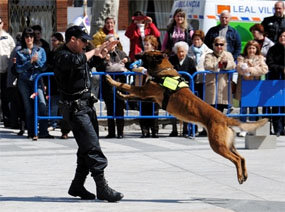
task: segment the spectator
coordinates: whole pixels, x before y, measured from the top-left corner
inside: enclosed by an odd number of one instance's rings
[[[172,49],[175,43],[180,41],[184,41],[189,45],[191,45],[191,37],[193,33],[192,27],[188,25],[186,17],[186,12],[181,9],[177,9],[174,13],[169,25],[167,27],[167,31],[164,37],[162,47],[162,51],[166,51],[169,55],[173,54]]]
[[[53,68],[54,66],[54,56],[57,49],[64,44],[64,38],[63,36],[60,32],[56,32],[52,34],[51,39],[51,50],[48,55],[47,58],[47,72],[54,72]],[[50,107],[51,107],[50,112],[52,116],[57,116],[59,111],[58,100],[59,102],[59,92],[58,87],[56,81],[54,77],[50,77],[50,102],[51,100]],[[61,136],[62,139],[66,139],[68,138],[68,134],[70,131],[70,127],[67,122],[62,119],[61,121],[60,119],[60,126],[62,135]],[[51,120],[51,125],[50,130],[54,130],[57,126],[57,120],[52,119],[54,120]]]
[[[239,33],[233,28],[229,25],[230,20],[231,16],[229,11],[225,10],[220,14],[220,24],[209,29],[207,33],[206,34],[204,42],[209,48],[213,49],[213,43],[215,38],[219,36],[225,38],[227,43],[227,51],[233,54],[234,60],[236,60],[239,55],[241,51],[241,41]]]
[[[212,51],[208,46],[204,44],[204,40],[205,36],[203,31],[201,30],[195,30],[192,36],[192,43],[193,43],[190,47],[188,52],[188,56],[194,60],[195,62],[196,67],[197,71],[203,71],[205,70],[204,65],[205,56],[207,53],[211,53]],[[203,99],[203,77],[201,74],[197,76],[197,77],[195,85],[195,91],[197,91],[200,98]]]
[[[261,23],[264,27],[265,34],[266,34],[269,39],[275,43],[279,42],[278,41],[278,36],[285,28],[285,15],[284,13],[285,9],[285,5],[284,1],[277,1],[274,6],[274,11],[275,9],[274,15],[269,17],[264,18],[264,19]]]
[[[194,60],[195,62],[196,67],[197,71],[205,71],[204,64],[205,56],[207,53],[211,53],[212,51],[204,42],[204,40],[205,36],[203,31],[201,30],[195,30],[192,36],[192,44],[189,49],[188,54],[188,56]],[[204,99],[203,94],[203,90],[204,84],[203,82],[204,78],[202,74],[198,74],[195,80],[195,88],[196,94],[199,98]],[[206,130],[204,128],[199,134],[199,136],[206,136],[207,134]]]
[[[136,11],[138,12],[135,12],[132,18],[132,22],[125,32],[126,38],[127,36],[130,40],[130,49],[129,56],[132,62],[133,61],[135,60],[135,55],[140,53],[143,52],[143,46],[144,46],[143,42],[144,38],[148,35],[153,35],[158,38],[160,37],[160,32],[152,21],[152,18],[144,15],[141,11]]]
[[[32,26],[32,28],[33,29],[35,34],[34,43],[36,45],[39,47],[42,47],[45,51],[46,55],[48,55],[50,50],[50,47],[48,42],[42,38],[42,27],[39,25],[36,25]]]
[[[23,135],[25,130],[25,116],[23,106],[22,108],[23,103],[17,85],[17,79],[18,75],[16,71],[16,53],[20,48],[21,50],[21,39],[22,33],[17,33],[16,38],[16,46],[13,50],[10,56],[9,64],[7,74],[7,97],[8,103],[10,106],[10,113],[9,122],[11,126],[10,127],[15,129],[19,129],[20,128],[18,135]]]
[[[113,87],[107,82],[105,77],[103,75],[102,84],[102,95],[106,105],[107,109],[107,116],[124,116],[124,112],[125,104],[124,100],[117,97],[113,92]],[[123,71],[121,72],[127,71],[125,64],[130,61],[126,53],[122,51],[115,45],[108,53],[104,61],[100,70],[107,72],[118,72]],[[105,138],[116,138],[115,127],[115,122],[113,118],[108,118],[107,123],[108,121],[108,134]],[[117,133],[117,138],[121,139],[124,135],[123,131],[124,129],[124,120],[125,119],[121,118],[116,119]],[[118,75],[114,76],[116,80],[125,83],[127,78],[123,75]],[[105,39],[110,42],[117,40],[117,39],[113,34],[108,34]],[[116,106],[114,112],[114,94],[115,96],[115,100]]]
[[[37,75],[44,70],[44,68],[46,61],[46,54],[43,48],[34,45],[34,37],[35,35],[33,29],[29,28],[25,28],[22,35],[21,44],[22,48],[16,52],[16,69],[19,74],[18,82],[18,86],[24,105],[26,120],[27,127],[28,131],[28,138],[32,138],[32,139],[37,141],[38,137],[34,135],[34,115],[33,111],[34,105],[32,98],[34,91],[34,81]],[[46,104],[43,91],[43,83],[39,82],[38,88],[39,110],[39,115],[46,115]],[[49,135],[47,130],[48,126],[47,120],[40,120],[39,131],[39,138],[54,138],[53,136]]]
[[[216,80],[216,74],[206,74],[205,91],[205,101],[215,107],[220,111],[223,112],[224,109],[228,108],[228,105],[231,101],[232,96],[228,94],[229,86],[228,78],[228,74],[218,74],[217,78],[218,82]],[[223,70],[230,70],[235,68],[236,66],[235,62],[231,53],[225,50],[227,44],[225,38],[219,36],[214,39],[213,46],[213,52],[206,54],[204,64],[205,69],[214,72],[212,73],[217,73]],[[218,88],[216,88],[216,83],[217,83]],[[216,92],[217,89],[217,94]]]
[[[239,100],[241,99],[242,82],[242,78],[244,80],[260,80],[262,75],[266,74],[268,71],[268,67],[265,62],[265,58],[262,56],[259,43],[256,41],[252,40],[247,43],[244,49],[244,51],[242,55],[238,57],[238,61],[236,69],[237,69],[239,75],[238,76],[236,95],[236,99]],[[250,107],[249,109],[249,113],[252,114],[258,114],[258,107]],[[240,110],[240,114],[247,114],[247,107],[241,107]],[[246,131],[241,131],[238,136],[245,137],[246,133]],[[257,121],[257,117],[251,117],[250,115],[249,120],[252,121]],[[246,117],[241,117],[240,120],[244,122],[246,121]]]
[[[265,36],[264,27],[260,24],[254,24],[250,29],[251,32],[254,38],[254,40],[258,42],[261,48],[261,54],[265,57],[270,47],[271,47],[275,44],[270,39]]]
[[[9,109],[6,91],[7,87],[7,72],[9,61],[9,57],[15,46],[15,43],[12,37],[3,29],[4,23],[2,18],[0,16],[0,79],[1,87],[0,85],[1,100],[1,104],[2,116],[5,128],[6,127],[10,127],[9,118],[10,114],[10,110]]]
[[[282,29],[284,30],[280,33],[278,41],[274,46],[270,48],[267,54],[267,57],[266,62],[269,68],[268,79],[271,80],[284,80],[285,78],[285,59],[284,61],[285,55],[285,29]],[[279,117],[274,116],[273,118],[272,116],[274,133],[277,136],[284,135],[284,117],[281,116]],[[272,107],[272,112],[274,113],[278,113],[279,111],[279,107]],[[280,114],[285,112],[285,108],[281,106],[280,110]]]
[[[169,60],[174,67],[177,71],[183,71],[187,72],[191,75],[195,73],[196,72],[196,68],[195,63],[193,59],[187,56],[188,50],[189,52],[189,47],[187,43],[183,41],[179,41],[174,44],[173,51],[176,54],[172,56],[170,56]],[[177,126],[176,123],[176,119],[174,118],[170,120],[172,120],[172,131],[169,136],[172,137],[178,136]],[[183,137],[187,137],[188,135],[188,123],[183,122]]]
[[[158,119],[156,118],[145,118],[139,120],[140,125],[142,133],[141,139],[142,138],[150,137],[150,131],[151,129],[152,137],[154,138],[158,138],[158,129],[159,131],[158,123]],[[149,116],[158,115],[159,109],[159,108],[158,104],[151,102],[145,101],[141,101],[141,115],[144,116]],[[158,41],[156,37],[152,35],[149,35],[145,37],[144,42],[144,52],[152,51],[157,50],[159,45]],[[145,84],[147,78],[144,74],[143,77],[139,79],[136,79],[139,81],[138,84]]]
[[[92,45],[96,48],[104,43],[105,41],[106,36],[110,34],[114,35],[118,40],[119,38],[120,37],[116,34],[115,29],[115,21],[114,17],[107,17],[104,22],[104,24],[103,28],[100,28],[93,36]],[[119,43],[118,46],[118,47],[121,51],[123,49],[121,43]]]

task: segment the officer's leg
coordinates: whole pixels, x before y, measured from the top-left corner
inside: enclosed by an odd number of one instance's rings
[[[121,200],[124,195],[110,188],[107,183],[104,176],[104,170],[107,165],[107,159],[103,153],[101,149],[97,135],[93,125],[94,121],[94,112],[90,107],[87,111],[80,111],[75,114],[71,116],[71,123],[73,131],[74,136],[79,147],[80,151],[84,152],[84,157],[86,164],[91,172],[96,184],[97,188],[97,195],[98,199],[102,200],[106,200],[110,202],[115,202]]]
[[[80,150],[80,148],[79,147],[77,154],[77,166],[74,178],[69,189],[68,194],[70,194],[72,196],[78,196],[83,200],[91,200],[96,198],[96,196],[92,193],[86,190],[86,189],[84,186],[85,181],[87,176],[89,173],[89,169],[85,161],[84,155]]]

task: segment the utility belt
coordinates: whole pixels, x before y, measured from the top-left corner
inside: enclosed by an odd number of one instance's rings
[[[68,107],[68,109],[70,109],[76,112],[77,111],[79,111],[88,106],[91,107],[93,107],[94,103],[98,102],[98,99],[93,95],[91,95],[88,99],[84,99],[68,100],[59,100],[59,105],[60,105],[65,108]]]

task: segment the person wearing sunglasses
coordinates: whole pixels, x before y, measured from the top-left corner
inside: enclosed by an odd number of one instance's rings
[[[68,122],[72,130],[75,139],[78,145],[77,158],[77,166],[74,178],[68,192],[72,196],[78,196],[82,199],[87,200],[94,200],[96,196],[84,187],[85,180],[90,171],[96,185],[97,197],[100,200],[105,200],[109,202],[115,202],[123,199],[123,194],[114,190],[109,187],[105,178],[104,170],[107,166],[108,161],[100,146],[99,139],[99,127],[94,103],[98,100],[91,94],[91,71],[90,67],[96,67],[112,48],[120,41],[106,42],[99,47],[89,50],[85,50],[88,44],[86,40],[92,40],[92,37],[86,33],[82,27],[78,26],[70,26],[65,33],[65,44],[56,51],[54,59],[54,70],[55,76],[60,93],[60,102],[64,120]]]
[[[45,70],[46,60],[46,54],[43,48],[34,45],[34,30],[31,28],[25,28],[22,34],[21,43],[21,47],[16,53],[16,70],[19,75],[18,78],[18,86],[21,96],[23,100],[25,112],[26,124],[28,132],[28,138],[32,138],[33,140],[37,140],[39,136],[39,138],[55,138],[49,134],[47,130],[48,126],[48,120],[39,120],[39,135],[37,136],[34,135],[34,103],[31,98],[34,92],[34,82],[38,74]],[[46,115],[46,103],[44,95],[44,89],[43,82],[41,79],[38,84],[39,113],[39,115]]]
[[[217,79],[218,80],[216,83],[216,74],[207,74],[205,82],[205,101],[211,105],[217,108],[221,112],[229,106],[227,105],[231,102],[232,96],[231,94],[229,100],[228,89],[229,84],[228,81],[228,74],[218,74]],[[226,41],[224,37],[217,36],[214,40],[212,47],[214,52],[206,54],[204,64],[205,71],[206,70],[212,71],[214,73],[220,72],[222,70],[233,70],[236,66],[234,59],[231,53],[226,50]]]
[[[209,48],[213,49],[213,43],[215,38],[219,36],[224,37],[226,40],[227,44],[227,48],[226,48],[228,52],[232,53],[233,56],[235,61],[240,54],[241,50],[241,39],[239,34],[237,30],[230,26],[229,25],[231,17],[230,12],[226,10],[225,10],[221,12],[220,17],[220,24],[209,29],[207,33],[206,34],[204,42]]]
[[[0,16],[0,78],[0,82],[1,104],[2,114],[0,114],[0,116],[2,115],[1,119],[3,119],[4,125],[4,127],[11,127],[10,118],[10,110],[8,104],[8,98],[6,93],[7,87],[7,82],[6,84],[7,78],[7,73],[10,55],[13,50],[15,46],[15,43],[12,37],[3,29],[4,23],[2,18]]]

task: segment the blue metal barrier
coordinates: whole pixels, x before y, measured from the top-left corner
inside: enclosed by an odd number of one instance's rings
[[[285,94],[285,80],[273,81],[268,80],[262,81],[255,81],[249,80],[247,81],[243,81],[243,89],[241,103],[241,107],[250,107],[251,105],[260,106],[284,106],[285,104],[284,96]],[[223,71],[218,72],[206,71],[197,72],[192,75],[188,73],[183,71],[178,72],[189,82],[190,88],[195,93],[195,86],[194,81],[195,77],[202,73],[203,77],[203,99],[205,99],[205,80],[207,74],[216,74],[216,89],[218,89],[218,81],[217,79],[219,74],[229,74],[228,83],[228,96],[229,102],[228,107],[227,116],[231,117],[254,116],[262,116],[266,115],[271,116],[285,116],[285,113],[271,114],[230,114],[231,102],[231,85],[232,75],[237,72],[235,70]],[[99,111],[97,111],[98,119],[119,118],[141,119],[142,118],[175,118],[169,114],[165,111],[163,114],[159,115],[145,116],[141,116],[141,105],[139,111],[139,115],[130,115],[128,107],[128,100],[126,110],[124,116],[108,116],[103,114],[103,108],[105,104],[103,106],[102,95],[102,75],[107,74],[104,72],[92,72],[93,76],[98,75],[100,79],[99,82],[100,93],[99,94],[99,100],[101,100],[99,103]],[[38,116],[38,98],[35,94],[34,109],[34,130],[36,137],[38,133],[38,121],[42,119],[62,119],[62,116],[50,116],[50,76],[55,75],[52,72],[42,73],[37,76],[35,80],[34,87],[34,93],[37,94],[38,90],[38,85],[40,78],[44,77],[48,77],[48,84],[47,95],[49,96],[48,101],[48,111],[47,116]],[[112,76],[119,75],[125,75],[128,77],[132,77],[136,75],[141,75],[140,73],[132,72],[116,72],[112,73],[107,73]],[[277,101],[279,105],[276,104],[276,99],[284,99],[283,104],[280,105],[280,101]],[[116,108],[115,96],[114,97],[114,115]],[[194,131],[196,127],[192,127],[192,131],[193,135],[195,135]],[[114,94],[116,93],[116,89],[114,86]],[[216,98],[216,106],[217,104],[217,96]],[[257,97],[261,97],[260,101]]]

